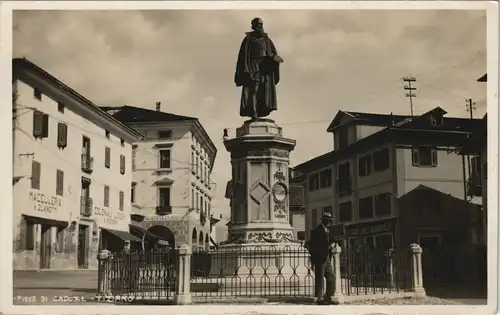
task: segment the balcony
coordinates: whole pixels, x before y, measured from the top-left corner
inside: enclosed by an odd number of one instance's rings
[[[81,205],[80,214],[87,217],[91,216],[93,212],[93,202],[92,198],[85,197],[81,197]]]
[[[170,206],[157,206],[156,209],[156,214],[159,215],[164,215],[171,214],[172,212],[172,207]]]
[[[476,175],[472,175],[467,181],[467,195],[470,197],[481,197],[483,192],[482,191],[482,187],[481,178],[480,174]]]
[[[83,172],[88,173],[92,173],[93,171],[93,157],[87,154],[82,154],[81,157],[81,168]]]

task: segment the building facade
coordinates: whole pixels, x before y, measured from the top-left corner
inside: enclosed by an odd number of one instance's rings
[[[96,257],[99,247],[120,251],[125,241],[137,241],[129,232],[131,207],[130,198],[130,185],[132,181],[132,143],[140,139],[140,134],[121,123],[100,109],[94,104],[34,64],[25,59],[13,59],[13,190],[14,200],[13,231],[14,251],[13,255],[14,269],[72,269],[97,267]]]
[[[445,113],[442,109],[437,108],[421,116],[417,117],[347,112],[339,112],[327,130],[333,133],[334,143],[334,150],[322,156],[294,167],[306,174],[310,178],[306,183],[306,195],[307,211],[306,232],[307,238],[311,229],[318,224],[322,211],[313,210],[331,205],[335,223],[332,232],[338,242],[344,247],[372,246],[379,248],[406,246],[400,243],[400,230],[398,226],[398,218],[405,209],[400,208],[400,198],[422,185],[463,200],[467,195],[464,189],[466,180],[465,165],[461,156],[454,152],[467,136],[478,124],[478,120],[442,117]],[[436,237],[442,232],[423,230],[411,242],[419,242],[418,237]],[[319,193],[323,193],[330,203],[321,204],[317,203]],[[321,189],[331,181],[331,189]],[[327,179],[321,180],[322,171]],[[326,169],[332,169],[331,173],[327,174]]]
[[[133,184],[129,189],[131,193],[131,198],[134,208],[133,224],[162,238],[174,247],[180,244],[190,244],[194,249],[210,247],[210,212],[214,186],[211,180],[211,174],[217,150],[215,146],[198,119],[192,117],[182,116],[161,112],[161,103],[157,103],[156,110],[152,110],[130,106],[110,107],[101,107],[106,111],[122,122],[140,132],[145,138],[141,141],[134,143],[133,150]]]

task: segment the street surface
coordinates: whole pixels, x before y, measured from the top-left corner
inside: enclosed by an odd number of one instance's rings
[[[90,299],[96,297],[97,287],[97,271],[81,270],[74,271],[14,271],[13,305],[85,305],[98,303]],[[427,290],[427,296],[444,299],[441,303],[445,304],[445,300],[450,301],[450,304],[477,305],[486,304],[486,294],[477,289],[468,288],[442,288],[438,289]],[[373,304],[360,301],[354,304]],[[235,303],[235,301],[228,300],[226,304]],[[100,304],[105,303],[111,303],[111,301],[101,301]],[[378,303],[383,303],[383,297]],[[437,304],[432,301],[431,304]]]

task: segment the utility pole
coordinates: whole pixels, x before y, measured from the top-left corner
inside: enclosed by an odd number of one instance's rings
[[[476,103],[471,100],[473,99],[470,99],[466,100],[466,109],[470,114],[470,119],[473,119],[473,112],[476,108],[475,105]]]
[[[404,77],[401,79],[409,84],[404,86],[405,87],[403,88],[408,92],[404,95],[409,98],[410,102],[410,106],[411,116],[413,116],[413,103],[412,101],[415,96],[416,98],[416,94],[412,93],[417,89],[414,87],[412,87],[412,83],[415,82],[416,82],[416,78],[412,77]]]
[[[470,119],[473,119],[473,111],[476,109],[475,105],[475,101],[474,103],[470,98],[466,100],[466,109],[469,113],[470,115]],[[472,170],[472,163],[471,158],[468,154],[465,159],[466,163],[467,173],[468,171],[468,180],[471,180]],[[468,199],[469,200],[473,199],[472,198]]]

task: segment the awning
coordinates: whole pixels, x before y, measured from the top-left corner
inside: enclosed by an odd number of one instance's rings
[[[29,222],[31,222],[35,224],[42,224],[52,226],[66,227],[70,224],[66,221],[62,221],[51,219],[44,218],[33,216],[25,215],[23,214],[24,219],[25,219]]]
[[[141,239],[127,232],[114,230],[102,228],[102,230],[106,231],[125,241],[141,242]]]
[[[144,234],[148,236],[159,240],[166,241],[164,238],[157,235],[147,230],[135,225],[130,224],[129,227],[133,230],[134,230],[138,233],[144,235]]]

